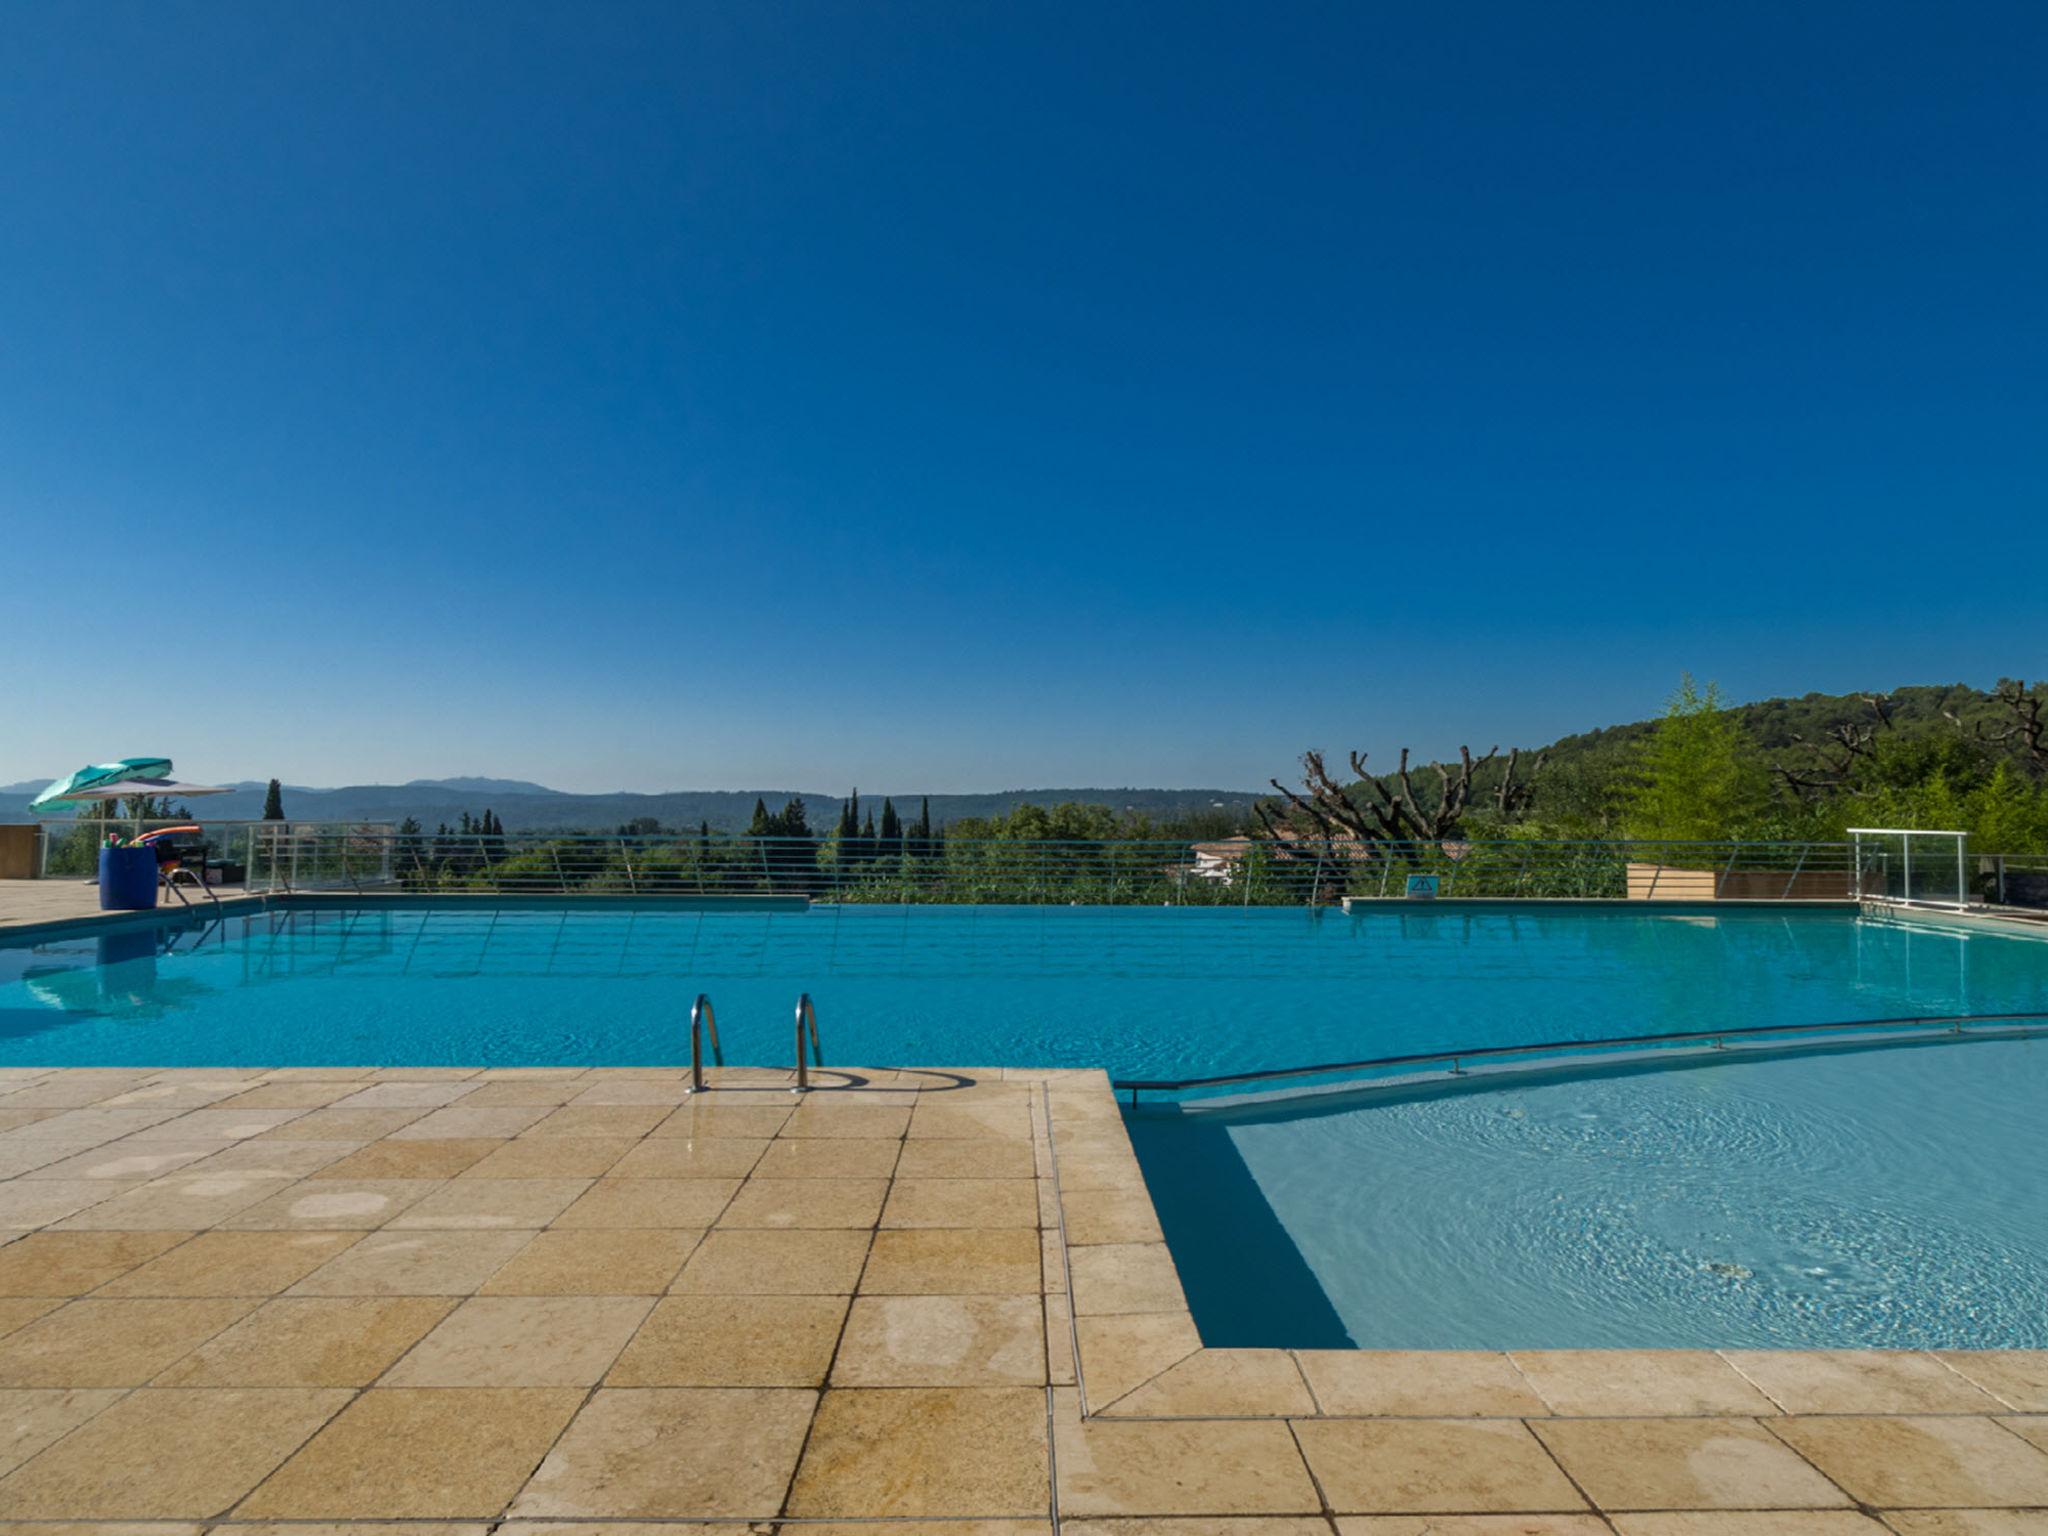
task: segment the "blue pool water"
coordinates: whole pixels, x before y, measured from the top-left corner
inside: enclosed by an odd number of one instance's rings
[[[1677,1062],[1373,1092],[1237,1111],[1133,1115],[1128,1123],[1207,1344],[1392,1348],[1697,1347],[2048,1348],[2048,1040],[1958,1042]]]
[[[1179,1077],[1443,1047],[1904,1014],[2048,1008],[2048,946],[2030,940],[1912,928],[1817,910],[1699,912],[1589,907],[1320,911],[1294,909],[826,906],[766,911],[575,907],[501,910],[386,905],[360,908],[309,907],[127,926],[110,932],[0,943],[0,1063],[57,1065],[662,1064],[687,1060],[687,1006],[700,990],[714,997],[729,1062],[779,1065],[789,1060],[791,1011],[799,991],[815,996],[828,1061],[861,1064],[1106,1066],[1116,1076]]]

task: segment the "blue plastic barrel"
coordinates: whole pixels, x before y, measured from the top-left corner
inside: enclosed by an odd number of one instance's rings
[[[158,863],[155,851],[148,847],[101,848],[99,855],[99,881],[100,907],[104,910],[149,910],[157,905],[158,883]]]

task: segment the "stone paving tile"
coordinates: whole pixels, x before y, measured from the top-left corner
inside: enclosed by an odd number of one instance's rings
[[[0,1519],[114,1520],[210,1517],[227,1508],[295,1451],[349,1398],[345,1391],[282,1389],[198,1391],[152,1389],[131,1393],[0,1481]]]
[[[467,1179],[596,1179],[608,1173],[640,1143],[625,1137],[540,1137],[491,1142],[489,1152],[458,1176]],[[428,1142],[416,1144],[426,1148],[437,1144]],[[467,1145],[458,1141],[441,1145]]]
[[[861,1296],[854,1301],[832,1368],[832,1384],[846,1387],[1043,1385],[1046,1381],[1045,1311],[1039,1298],[1022,1296]]]
[[[704,1234],[697,1230],[557,1229],[542,1232],[481,1287],[480,1295],[657,1295],[667,1290]]]
[[[568,1209],[591,1184],[583,1179],[463,1179],[446,1182],[389,1221],[391,1230],[431,1229],[444,1230],[515,1228],[538,1228],[548,1225]]]
[[[255,1299],[79,1300],[0,1340],[0,1386],[61,1388],[138,1386],[255,1307]]]
[[[261,1083],[221,1100],[221,1107],[238,1109],[301,1108],[323,1107],[357,1092],[357,1088],[348,1083],[311,1080],[293,1080]]]
[[[1024,1142],[1011,1140],[926,1138],[904,1141],[895,1171],[898,1178],[1031,1179],[1037,1171],[1032,1148]]]
[[[817,1229],[830,1228],[871,1228],[877,1223],[890,1182],[884,1179],[756,1179],[748,1180],[719,1217],[717,1225],[723,1228]]]
[[[200,1234],[102,1287],[95,1298],[202,1297],[268,1296],[282,1291],[359,1240],[359,1234],[351,1231],[216,1231]]]
[[[558,1107],[571,1101],[583,1088],[582,1081],[572,1078],[546,1079],[497,1079],[483,1084],[464,1097],[464,1104],[475,1107],[535,1106]]]
[[[1730,1351],[1724,1358],[1789,1414],[1943,1413],[1986,1413],[1999,1411],[2001,1404],[1930,1355],[1910,1352],[1842,1349],[1838,1351]]]
[[[788,1498],[787,1513],[793,1517],[850,1517],[941,1518],[1037,1515],[1048,1509],[1048,1438],[1045,1393],[1038,1388],[834,1388],[823,1395]]]
[[[637,1138],[645,1135],[663,1120],[666,1112],[658,1106],[592,1106],[572,1104],[555,1110],[523,1131],[522,1135],[529,1138],[569,1137],[581,1139],[617,1137]]]
[[[625,1076],[605,1076],[583,1080],[571,1101],[579,1105],[622,1106],[675,1108],[690,1098],[690,1086],[679,1074],[657,1077]]]
[[[1098,1413],[1201,1349],[1201,1341],[1191,1316],[1184,1311],[1154,1314],[1123,1314],[1075,1319],[1075,1332],[1080,1349],[1081,1375],[1089,1411]]]
[[[832,1101],[813,1096],[791,1113],[777,1134],[784,1137],[871,1140],[901,1140],[910,1124],[911,1110],[906,1106],[871,1107],[856,1101]]]
[[[815,1295],[751,1296],[671,1295],[660,1300],[604,1380],[611,1387],[817,1387],[824,1383],[848,1308],[846,1297]]]
[[[597,1392],[553,1447],[511,1507],[512,1518],[635,1520],[696,1517],[766,1520],[778,1514],[813,1417],[817,1393],[798,1389],[604,1389]]]
[[[788,1103],[735,1105],[693,1101],[674,1111],[648,1134],[655,1138],[682,1137],[693,1139],[720,1138],[764,1139],[776,1136],[794,1112]]]
[[[1937,1359],[2013,1409],[2025,1412],[2048,1412],[2048,1350],[2000,1350],[1979,1352],[1961,1351],[1938,1352]]]
[[[139,1184],[97,1179],[15,1179],[0,1184],[0,1228],[32,1229],[75,1215]]]
[[[366,1146],[322,1168],[310,1177],[322,1179],[405,1180],[445,1180],[468,1170],[505,1144],[497,1139],[469,1139],[448,1138],[423,1140],[386,1139]]]
[[[766,1144],[764,1153],[750,1171],[758,1178],[888,1178],[895,1174],[902,1141],[892,1139],[783,1137]],[[649,1142],[648,1146],[675,1145]],[[717,1143],[696,1143],[700,1146],[711,1146]]]
[[[1019,1180],[921,1179],[898,1177],[890,1188],[879,1222],[885,1228],[988,1228],[1011,1227],[1037,1228],[1040,1224],[1036,1183]]]
[[[530,1231],[426,1231],[380,1232],[367,1237],[290,1288],[293,1295],[358,1296],[395,1295],[470,1295],[537,1235]]]
[[[12,1298],[0,1298],[0,1336],[10,1334],[63,1305],[65,1298],[47,1297],[16,1297]]]
[[[2048,1451],[2048,1416],[2028,1416],[2003,1417],[1998,1420],[2000,1424],[2038,1448]]]
[[[296,1176],[237,1172],[193,1173],[181,1172],[126,1190],[58,1223],[59,1230],[164,1230],[174,1228],[205,1229],[296,1183]]]
[[[1598,1507],[1605,1510],[1813,1508],[1848,1504],[1842,1491],[1758,1423],[1735,1417],[1658,1419],[1550,1419],[1533,1421],[1530,1427]]]
[[[1886,1527],[1870,1516],[1849,1510],[1775,1511],[1749,1510],[1737,1512],[1681,1512],[1614,1514],[1613,1527],[1618,1536],[1886,1536]]]
[[[1041,1271],[1040,1237],[1036,1231],[1019,1229],[903,1229],[876,1231],[859,1287],[863,1294],[1039,1294]]]
[[[472,1090],[463,1081],[440,1081],[432,1079],[379,1080],[336,1101],[332,1107],[343,1109],[413,1109],[428,1110],[443,1107],[458,1100]],[[380,1079],[386,1078],[386,1073],[373,1074]]]
[[[1303,1453],[1331,1509],[1340,1513],[1468,1513],[1582,1510],[1587,1503],[1525,1426],[1513,1421],[1392,1419],[1372,1420],[1301,1420],[1293,1426]]]
[[[1955,1417],[1832,1417],[1786,1418],[1773,1426],[1782,1439],[1860,1502],[1877,1508],[2048,1506],[2048,1456],[1989,1418]]]
[[[259,1136],[301,1116],[305,1112],[297,1109],[248,1110],[207,1108],[195,1110],[135,1132],[132,1139],[138,1142],[157,1140],[186,1142],[212,1140],[228,1142]]]
[[[1122,1313],[1154,1313],[1184,1310],[1185,1302],[1173,1260],[1163,1242],[1074,1247],[1066,1255],[1074,1292],[1074,1308],[1077,1317]]]
[[[75,1296],[84,1294],[133,1269],[193,1236],[189,1231],[94,1231],[33,1233],[0,1248],[0,1296]]]
[[[858,1230],[800,1230],[735,1229],[708,1232],[683,1266],[671,1289],[682,1294],[851,1294],[859,1283],[869,1254],[870,1232]]]
[[[1190,1515],[1313,1514],[1321,1504],[1295,1440],[1284,1422],[1251,1420],[1118,1421],[1080,1418],[1072,1392],[1056,1391],[1054,1420],[1057,1445],[1056,1466],[1061,1514],[1066,1519],[1128,1515]]]
[[[21,1390],[0,1390],[0,1475],[10,1472],[123,1397],[120,1389],[88,1390],[71,1389]]]
[[[256,1139],[265,1142],[301,1140],[341,1140],[374,1141],[430,1113],[430,1108],[422,1107],[331,1107],[315,1110],[284,1124]]]
[[[444,1186],[445,1181],[426,1179],[353,1180],[308,1178],[233,1214],[219,1224],[222,1229],[250,1231],[269,1230],[372,1230],[383,1226]]]
[[[375,1380],[457,1305],[453,1297],[406,1296],[373,1298],[281,1298],[268,1302],[182,1358],[155,1379],[153,1385],[170,1387],[364,1387]]]
[[[739,1180],[710,1178],[668,1179],[642,1177],[598,1179],[552,1222],[557,1229],[594,1228],[666,1228],[703,1229],[722,1219],[741,1185]]]
[[[1032,1134],[1032,1119],[1029,1104],[1021,1099],[964,1104],[921,1099],[909,1123],[907,1133],[913,1139],[996,1139],[1029,1140]]]
[[[1164,1242],[1164,1237],[1150,1199],[1141,1184],[1112,1189],[1064,1190],[1060,1203],[1060,1214],[1067,1242],[1078,1245]]]
[[[1551,1350],[1512,1352],[1512,1361],[1555,1414],[1576,1416],[1681,1415],[1720,1414],[1752,1416],[1776,1413],[1776,1404],[1717,1354],[1702,1350]]]
[[[548,1115],[551,1111],[544,1107],[472,1107],[466,1099],[455,1105],[439,1109],[391,1133],[391,1139],[397,1141],[420,1139],[501,1139],[515,1136]]]
[[[146,1182],[215,1155],[221,1150],[217,1142],[189,1143],[136,1143],[120,1140],[65,1154],[68,1144],[56,1143],[22,1144],[53,1155],[50,1160],[8,1173],[7,1177],[21,1176],[32,1182],[48,1179],[109,1180],[130,1184]]]
[[[1240,1348],[1198,1351],[1102,1411],[1128,1417],[1280,1417],[1313,1415],[1317,1408],[1290,1353],[1281,1350]]]
[[[1884,1511],[1882,1517],[1887,1528],[1901,1536],[2048,1536],[2048,1511],[1960,1510],[1941,1511]]]
[[[1546,1414],[1547,1406],[1505,1354],[1496,1352],[1443,1351],[1299,1350],[1295,1355],[1322,1413],[1341,1416],[1460,1417],[1526,1417]]]
[[[496,1516],[516,1494],[584,1400],[582,1389],[528,1388],[421,1389],[375,1388],[357,1397],[235,1509],[238,1516],[265,1519],[484,1519]],[[0,1507],[4,1507],[5,1485],[0,1483]]]
[[[1335,1520],[1337,1536],[1611,1536],[1614,1528],[1600,1516],[1588,1514],[1493,1515],[1436,1515],[1350,1516]]]
[[[653,1301],[644,1297],[519,1297],[489,1296],[464,1300],[423,1338],[383,1377],[381,1385],[396,1387],[590,1387],[606,1374],[647,1316]]]
[[[1196,1519],[1167,1517],[1063,1520],[1061,1530],[1074,1536],[1330,1536],[1330,1522],[1319,1518],[1297,1517],[1239,1517],[1220,1519]]]
[[[631,1144],[607,1172],[614,1178],[711,1179],[743,1179],[755,1171],[771,1142],[762,1138],[649,1138]]]
[[[265,1138],[255,1138],[225,1145],[201,1161],[186,1165],[182,1172],[195,1178],[231,1174],[263,1177],[280,1176],[308,1178],[368,1144],[359,1140],[302,1140],[282,1141]]]

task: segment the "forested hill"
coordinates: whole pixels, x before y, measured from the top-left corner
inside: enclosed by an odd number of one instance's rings
[[[1834,728],[1876,724],[1872,693],[1834,695],[1811,693],[1795,698],[1776,698],[1730,706],[1728,711],[1754,746],[1769,752],[1792,752],[1805,743],[1825,741]],[[1979,726],[1995,730],[2008,720],[2008,712],[1991,693],[1961,684],[1907,686],[1882,695],[1887,702],[1891,730],[1902,739],[1956,732],[1957,726],[1943,712],[1952,712],[1969,730]],[[1553,766],[1567,766],[1582,758],[1597,758],[1626,751],[1631,744],[1644,740],[1657,724],[1653,718],[1562,737],[1546,748]]]

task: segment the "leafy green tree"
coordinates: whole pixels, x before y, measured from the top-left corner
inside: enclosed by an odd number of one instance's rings
[[[280,821],[286,819],[282,802],[281,781],[272,777],[268,782],[265,798],[260,819],[267,821]]]
[[[1687,673],[1637,757],[1634,782],[1625,793],[1622,823],[1626,837],[1645,840],[1706,841],[1741,839],[1752,834],[1770,808],[1771,788],[1768,771],[1713,682],[1702,691]]]

